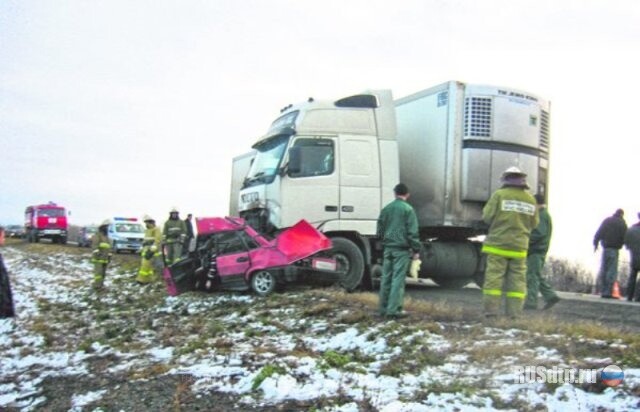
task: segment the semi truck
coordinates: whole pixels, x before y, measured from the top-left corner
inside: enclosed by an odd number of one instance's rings
[[[29,243],[38,242],[40,239],[45,238],[51,239],[53,243],[57,243],[66,244],[67,241],[68,227],[67,213],[64,207],[52,202],[44,204],[29,206],[25,209],[25,237]]]
[[[337,261],[341,285],[350,291],[361,285],[370,286],[381,275],[382,247],[375,233],[380,209],[393,199],[393,188],[399,181],[407,184],[411,193],[409,201],[417,213],[422,245],[420,278],[429,278],[444,287],[461,287],[473,280],[482,285],[485,262],[480,252],[481,242],[488,229],[482,220],[482,208],[493,192],[501,186],[501,175],[509,166],[516,166],[527,173],[531,190],[546,196],[548,190],[550,102],[536,95],[511,88],[449,81],[394,101],[391,90],[374,90],[329,101],[320,101],[310,98],[305,102],[284,107],[266,132],[253,146],[254,154],[238,157],[244,164],[233,170],[246,170],[248,156],[251,160],[246,176],[235,174],[232,178],[242,182],[232,194],[237,200],[237,212],[250,224],[263,233],[276,233],[305,218],[332,240],[333,248],[329,253]]]

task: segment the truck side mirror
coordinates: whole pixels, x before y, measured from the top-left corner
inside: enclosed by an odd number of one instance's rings
[[[302,159],[301,148],[294,146],[289,149],[289,154],[288,171],[288,175],[300,173],[302,168]]]

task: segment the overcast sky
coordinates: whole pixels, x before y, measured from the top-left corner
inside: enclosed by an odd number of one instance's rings
[[[147,212],[163,223],[174,204],[184,214],[216,216],[228,213],[231,158],[247,151],[284,106],[310,97],[332,99],[373,88],[389,88],[397,98],[449,80],[505,86],[527,91],[551,100],[551,142],[550,207],[555,227],[552,254],[569,258],[591,256],[591,239],[601,220],[620,207],[625,208],[628,223],[635,223],[640,204],[637,187],[639,146],[640,1],[542,1],[329,0],[315,1],[134,1],[2,1],[0,8],[0,223],[21,223],[25,205],[56,201],[72,210],[71,223],[87,224],[117,215],[141,216]]]

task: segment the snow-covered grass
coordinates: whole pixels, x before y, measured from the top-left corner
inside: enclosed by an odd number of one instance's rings
[[[195,397],[208,397],[214,393],[230,395],[238,405],[257,408],[294,402],[303,409],[334,411],[380,410],[395,411],[534,409],[544,406],[550,410],[629,410],[639,407],[640,371],[637,367],[637,341],[575,334],[567,327],[551,334],[550,327],[520,322],[484,324],[446,306],[428,307],[423,315],[397,321],[378,319],[374,314],[375,295],[367,294],[346,294],[333,290],[296,288],[264,298],[229,292],[168,297],[161,282],[144,288],[134,284],[134,256],[109,269],[105,291],[97,293],[90,288],[91,270],[86,253],[66,252],[63,247],[48,255],[36,255],[27,248],[6,248],[2,251],[10,271],[18,319],[0,321],[0,407],[30,410],[51,406],[54,397],[65,397],[64,408],[75,411],[111,408],[118,398],[118,382],[148,382],[155,378],[175,377],[181,383],[172,390],[186,391]],[[622,366],[626,377],[622,385],[610,389],[599,384],[517,383],[515,372],[518,366],[538,365],[563,368],[600,368],[611,364]],[[48,389],[58,378],[72,383],[65,391]],[[426,304],[413,302],[414,310]],[[436,309],[448,315],[439,317]]]

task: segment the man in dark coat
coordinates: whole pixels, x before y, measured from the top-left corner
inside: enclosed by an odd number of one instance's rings
[[[6,267],[5,267],[2,255],[0,253],[0,318],[15,317],[15,312],[13,302],[12,293],[10,285],[9,276]],[[0,246],[3,246],[5,241],[5,232],[4,227],[0,226]]]
[[[630,227],[629,227],[625,235],[625,239],[624,243],[630,254],[630,270],[627,288],[627,300],[630,301],[635,300],[636,302],[640,301],[640,288],[636,288],[636,283],[638,271],[640,271],[640,221]],[[640,213],[638,213],[638,217],[640,220]]]
[[[597,250],[599,244],[602,244],[603,250],[600,270],[598,274],[597,284],[600,288],[601,298],[612,298],[612,292],[613,286],[617,279],[618,269],[618,261],[619,251],[624,244],[624,238],[627,230],[627,226],[623,217],[625,212],[619,208],[613,215],[607,218],[602,222],[593,239],[594,251]]]

